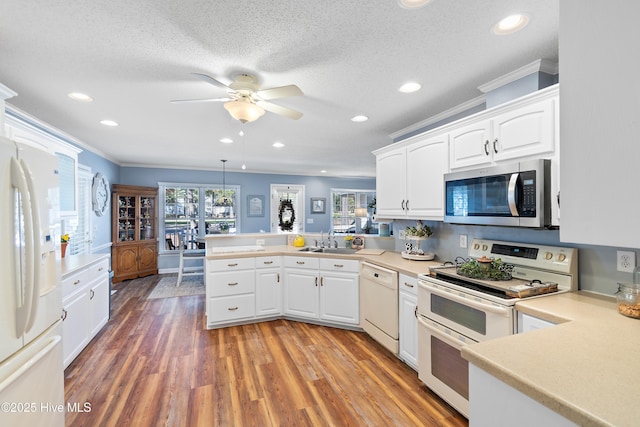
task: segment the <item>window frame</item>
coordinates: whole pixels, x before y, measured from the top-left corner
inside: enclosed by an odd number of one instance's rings
[[[179,252],[179,247],[175,247],[171,249],[167,247],[166,216],[165,218],[166,200],[166,188],[187,189],[198,189],[198,196],[196,229],[192,227],[190,235],[185,237],[187,242],[191,242],[195,245],[196,239],[204,239],[207,234],[207,219],[209,219],[206,215],[207,210],[206,195],[207,190],[220,191],[223,189],[223,184],[202,183],[158,182],[159,193],[158,214],[158,229],[159,236],[166,236],[163,238],[159,239],[159,254],[171,254]],[[239,233],[241,229],[241,211],[242,207],[241,198],[241,189],[240,185],[233,185],[225,184],[224,188],[226,192],[235,191],[235,194],[233,206],[235,226],[235,233]],[[190,220],[185,217],[185,222]]]
[[[332,230],[338,233],[345,234],[357,234],[366,233],[365,227],[368,225],[372,229],[376,228],[373,224],[373,211],[368,206],[371,200],[376,198],[376,189],[360,189],[338,188],[330,188],[330,225]],[[347,208],[347,216],[341,216],[338,218],[346,219],[346,224],[340,227],[348,227],[343,230],[336,230],[336,200],[335,202],[336,195],[350,195],[353,194],[353,212],[350,212],[350,207]],[[367,208],[367,217],[362,217],[359,222],[355,210],[358,208]],[[349,231],[351,222],[354,222],[354,231]],[[362,197],[365,197],[366,204],[363,203]]]

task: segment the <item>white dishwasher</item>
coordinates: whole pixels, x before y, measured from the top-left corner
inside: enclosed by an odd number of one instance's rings
[[[361,266],[360,281],[361,293],[362,327],[369,335],[388,349],[394,354],[398,355],[398,272],[365,262],[364,261]]]

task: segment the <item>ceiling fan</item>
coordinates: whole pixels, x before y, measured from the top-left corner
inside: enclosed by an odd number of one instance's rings
[[[259,90],[255,76],[243,73],[236,76],[232,84],[226,85],[210,76],[198,73],[191,73],[196,77],[208,83],[226,90],[228,97],[222,98],[191,99],[175,100],[170,101],[174,103],[213,102],[224,102],[224,107],[232,117],[244,123],[256,120],[264,114],[265,110],[277,114],[296,120],[302,117],[303,113],[269,102],[270,100],[293,96],[300,96],[304,93],[295,85],[290,85]]]

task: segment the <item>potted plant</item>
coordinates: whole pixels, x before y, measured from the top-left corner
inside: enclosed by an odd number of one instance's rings
[[[416,227],[406,227],[406,236],[409,237],[421,238],[426,239],[432,235],[432,231],[428,225],[423,225],[422,221],[418,219]]]
[[[70,238],[69,234],[68,233],[61,236],[61,257],[64,258],[66,253],[67,246]]]
[[[221,222],[219,225],[220,229],[222,234],[228,234],[229,230],[229,224],[225,222]]]
[[[353,239],[353,236],[352,235],[348,235],[344,237],[345,245],[346,248],[351,248],[351,244]]]

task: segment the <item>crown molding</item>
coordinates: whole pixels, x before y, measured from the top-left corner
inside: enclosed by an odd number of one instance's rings
[[[543,59],[540,59],[533,62],[511,72],[486,83],[477,87],[481,92],[486,93],[513,82],[531,74],[538,72],[543,72],[547,74],[556,75],[559,71],[558,63]]]

